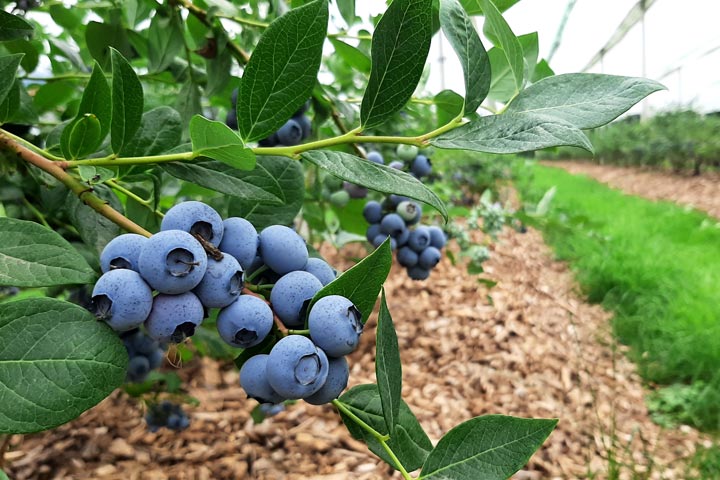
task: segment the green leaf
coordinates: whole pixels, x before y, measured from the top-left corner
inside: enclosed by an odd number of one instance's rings
[[[492,76],[491,86],[488,95],[490,99],[505,103],[513,97],[517,92],[515,81],[506,56],[501,48],[493,47],[488,53],[491,66]],[[538,55],[538,37],[537,32],[519,36],[518,39],[522,48],[525,65],[525,69],[524,78],[531,78],[533,74]]]
[[[61,80],[48,83],[39,87],[36,92],[33,98],[33,103],[38,111],[43,112],[60,107],[66,108],[68,103],[70,102],[76,91],[76,83],[68,80]]]
[[[118,50],[125,58],[131,58],[134,52],[129,40],[127,32],[123,26],[118,23],[114,24],[91,21],[87,25],[85,29],[85,37],[87,49],[91,55],[102,67],[106,69],[110,68],[112,60],[112,49]]]
[[[51,298],[35,298],[0,304],[0,398],[0,434],[32,433],[55,427],[71,420],[101,401],[124,382],[128,358],[126,350],[119,338],[107,325],[97,321],[88,311],[76,305]]]
[[[65,208],[72,224],[78,231],[83,242],[99,254],[108,242],[117,236],[121,233],[120,227],[85,204],[74,194],[68,193],[65,203]],[[93,188],[95,193],[109,203],[115,209],[121,211],[122,206],[115,194],[109,188],[104,185],[95,185]]]
[[[643,78],[584,73],[552,76],[539,81],[521,92],[507,109],[507,113],[535,113],[564,120],[581,129],[595,128],[609,123],[651,93],[665,89],[663,85],[655,81]]]
[[[91,283],[96,275],[85,260],[70,244],[54,231],[33,222],[4,217],[0,217],[0,286],[33,287]]]
[[[338,55],[345,60],[346,63],[360,72],[365,73],[370,73],[371,69],[371,62],[369,57],[359,49],[335,38],[329,38],[330,41]]]
[[[303,153],[301,157],[327,171],[335,176],[347,181],[358,184],[383,193],[402,195],[427,203],[439,211],[447,221],[447,213],[445,205],[428,187],[411,175],[384,165],[380,165],[340,151],[327,151],[315,150]]]
[[[148,31],[148,69],[152,72],[157,72],[164,71],[169,66],[184,47],[183,33],[179,26],[177,21],[173,18],[164,17],[157,13],[152,18]]]
[[[82,158],[90,154],[95,152],[102,142],[101,130],[101,126],[97,117],[90,113],[86,113],[76,121],[65,131],[70,130],[68,138],[67,151],[70,159],[75,159]]]
[[[237,113],[241,135],[244,140],[248,142],[266,137],[281,127],[309,98],[316,83],[321,60],[323,43],[327,32],[328,14],[327,0],[316,0],[301,7],[294,9],[277,19],[266,29],[245,68],[239,90]]]
[[[429,50],[432,33],[431,10],[432,0],[406,0],[392,2],[378,24],[373,35],[371,54],[372,62],[372,71],[361,105],[361,124],[365,130],[381,124],[406,104],[411,97],[421,77]]]
[[[525,113],[504,113],[506,114],[481,117],[430,140],[431,144],[440,148],[459,149],[491,153],[518,153],[556,146],[574,146],[586,149],[589,153],[593,151],[592,146],[583,132],[572,124],[560,119],[544,115]]]
[[[134,136],[121,150],[121,156],[126,157],[152,156],[164,153],[180,144],[182,137],[182,121],[179,113],[171,107],[161,106],[143,113],[140,127],[136,132]]]
[[[11,54],[23,53],[25,55],[21,61],[21,66],[27,75],[32,72],[37,68],[39,60],[39,50],[43,51],[43,45],[39,40],[31,41],[23,39],[17,39],[9,41],[3,42],[2,46]]]
[[[11,88],[4,100],[5,101],[0,102],[0,124],[9,122],[14,119],[20,108],[20,83],[16,78]]]
[[[5,41],[20,38],[25,38],[32,34],[33,29],[32,25],[22,18],[16,15],[11,14],[0,9],[0,41]]]
[[[247,176],[248,172],[235,169],[223,163],[215,161],[195,160],[191,162],[174,162],[164,163],[159,166],[172,176],[218,192],[252,201],[275,202],[278,206],[283,201],[275,195],[264,190],[262,186],[254,185]]]
[[[555,427],[557,420],[539,419],[527,419],[498,415],[488,415],[471,419],[455,427],[444,436],[430,454],[423,465],[421,479],[432,478],[447,480],[475,478],[505,480],[524,466],[535,451],[539,448]]]
[[[255,166],[255,156],[251,149],[246,148],[238,135],[226,125],[221,122],[209,120],[199,115],[195,115],[190,122],[190,134],[193,150],[193,155],[207,157],[219,161],[239,170],[252,170]]]
[[[123,146],[131,140],[141,123],[144,102],[142,86],[134,70],[124,57],[116,50],[111,47],[112,73],[112,111],[111,134],[111,145],[113,152],[117,153],[121,151]]]
[[[483,13],[481,4],[481,0],[461,0],[462,5],[466,10],[469,15],[482,15]],[[494,3],[497,8],[500,12],[503,12],[515,4],[519,2],[519,0],[495,0]]]
[[[98,63],[95,63],[90,79],[83,93],[78,113],[77,118],[81,118],[84,114],[90,113],[96,116],[101,126],[101,140],[104,139],[110,129],[112,119],[111,106],[112,99],[109,85],[102,69]]]
[[[198,85],[189,80],[183,85],[175,104],[175,108],[180,114],[184,131],[187,127],[192,117],[197,114],[202,114],[202,94]]]
[[[554,72],[545,59],[541,59],[536,66],[533,73],[531,77],[531,82],[535,83],[544,78],[555,75]]]
[[[463,108],[465,104],[463,97],[456,93],[450,90],[443,90],[434,97],[434,102],[436,106],[437,122],[437,126],[441,127],[447,124],[456,118],[463,112]]]
[[[321,298],[330,295],[341,295],[350,300],[355,305],[362,315],[362,323],[367,322],[377,300],[378,295],[389,273],[392,262],[392,252],[389,241],[387,239],[381,246],[315,294],[307,310],[309,312],[314,304]]]
[[[402,382],[402,369],[397,336],[386,301],[385,292],[383,288],[376,332],[376,352],[375,367],[379,393],[381,400],[383,414],[388,431],[391,436],[394,434],[396,422],[398,418],[401,400]]]
[[[247,181],[280,199],[282,204],[278,205],[277,201],[269,201],[257,198],[246,199],[238,198],[231,199],[229,206],[230,215],[244,218],[252,223],[256,228],[261,229],[274,224],[290,224],[299,212],[304,200],[305,186],[302,166],[299,162],[286,157],[264,156],[259,156],[255,168],[249,172],[244,172],[243,178]]]
[[[348,26],[352,26],[355,22],[356,15],[355,14],[355,0],[336,0],[336,3],[341,15],[348,25]]]
[[[491,0],[479,0],[485,15],[486,21],[486,28],[498,39],[499,45],[505,55],[514,79],[514,85],[517,91],[522,87],[525,71],[523,52],[522,46],[497,8]]]
[[[408,472],[418,469],[423,463],[432,449],[432,444],[423,429],[406,403],[401,398],[394,436],[387,443]],[[339,400],[354,414],[378,432],[384,435],[389,434],[383,417],[381,400],[377,385],[371,384],[365,384],[354,387],[341,396]],[[341,413],[341,417],[352,436],[365,442],[371,451],[391,466],[395,467],[394,463],[377,439],[361,428],[348,417]]]
[[[98,183],[103,183],[108,180],[112,179],[117,175],[114,171],[106,168],[83,165],[78,167],[78,173],[81,179],[89,184]]]
[[[440,21],[443,31],[450,42],[460,61],[463,69],[466,94],[465,99],[465,114],[474,113],[486,97],[490,88],[491,76],[490,62],[487,53],[473,24],[458,0],[440,0]]]
[[[525,63],[525,69],[524,80],[530,80],[534,74],[535,69],[538,61],[539,51],[539,40],[537,31],[532,33],[518,36],[518,39],[523,49],[523,55]]]
[[[13,54],[13,55],[0,56],[0,104],[3,103],[13,87],[17,70],[23,57],[23,54]]]
[[[0,480],[9,480],[5,472],[0,469]]]

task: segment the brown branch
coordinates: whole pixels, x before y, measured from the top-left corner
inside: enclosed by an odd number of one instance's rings
[[[18,157],[48,173],[59,181],[87,205],[97,212],[127,231],[150,237],[152,234],[114,209],[104,200],[93,193],[93,189],[70,175],[61,167],[62,162],[54,162],[18,143],[0,130],[0,148],[14,152]]]

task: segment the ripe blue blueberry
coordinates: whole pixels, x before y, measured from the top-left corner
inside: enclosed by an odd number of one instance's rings
[[[441,252],[436,248],[432,246],[429,246],[421,252],[419,256],[418,263],[419,266],[426,269],[431,269],[437,265],[441,258]]]
[[[301,126],[302,132],[302,140],[306,139],[310,137],[312,132],[312,127],[310,119],[305,115],[301,115],[293,118]]]
[[[256,257],[259,243],[259,236],[254,226],[248,220],[238,217],[231,217],[223,221],[224,230],[223,239],[218,248],[223,252],[232,255],[238,262],[244,271],[249,271]]]
[[[368,201],[365,205],[363,209],[363,215],[365,219],[368,223],[373,224],[380,223],[382,219],[382,206],[379,202],[375,201]]]
[[[166,230],[157,233],[148,239],[141,251],[138,263],[140,275],[153,287],[161,293],[172,294],[184,293],[193,289],[199,284],[205,274],[207,267],[207,255],[201,244],[189,233],[181,230]]]
[[[225,254],[220,261],[208,257],[208,264],[206,272],[202,280],[193,291],[207,308],[221,308],[230,304],[236,300],[242,291],[244,280],[243,270],[239,263],[233,256]]]
[[[304,310],[309,302],[313,297],[323,286],[320,280],[312,274],[305,271],[295,271],[287,274],[282,277],[277,281],[272,289],[270,296],[270,301],[275,312],[279,319],[288,327],[296,327],[302,325],[304,321]]]
[[[428,278],[430,274],[430,270],[424,268],[418,265],[408,268],[407,271],[409,277],[414,280],[424,280]]]
[[[404,161],[410,161],[414,159],[418,155],[419,151],[418,147],[413,145],[406,145],[402,144],[397,146],[396,152],[399,158]]]
[[[217,329],[222,339],[233,347],[242,348],[249,348],[259,344],[267,337],[273,326],[273,312],[266,302],[257,297],[250,295],[241,295],[236,301],[221,310],[217,318]]]
[[[100,264],[102,272],[104,273],[112,269],[128,269],[138,271],[138,260],[142,247],[147,240],[147,238],[141,235],[129,233],[118,236],[111,240],[104,248],[100,256]]]
[[[304,399],[307,403],[315,405],[322,405],[330,402],[338,397],[347,386],[349,375],[349,368],[348,363],[345,357],[329,358],[329,368],[327,380],[321,389],[314,394]]]
[[[270,403],[264,403],[259,405],[259,409],[262,414],[266,417],[271,417],[276,415],[280,413],[285,410],[285,404],[283,403],[274,404]]]
[[[401,216],[395,213],[391,213],[384,216],[380,224],[381,228],[381,232],[389,235],[395,238],[400,236],[406,228],[405,222]]]
[[[394,237],[390,237],[386,234],[380,233],[371,242],[374,247],[377,248],[389,237],[390,241],[391,250],[395,250],[397,247],[397,241]]]
[[[269,357],[267,354],[258,354],[247,360],[240,369],[239,377],[241,386],[249,397],[253,398],[262,404],[266,403],[273,404],[277,404],[282,402],[286,399],[276,392],[272,387],[268,381],[267,368]]]
[[[201,324],[206,314],[202,304],[196,295],[190,291],[177,295],[160,294],[155,297],[150,314],[145,322],[145,326],[149,336],[160,342],[180,343],[195,334],[195,328]]]
[[[356,199],[365,198],[368,193],[368,189],[359,185],[345,181],[343,184],[343,189],[348,192],[351,198]]]
[[[423,177],[430,174],[432,170],[431,162],[426,156],[422,155],[418,155],[412,162],[411,167],[411,171],[417,178]]]
[[[317,392],[324,384],[327,378],[329,366],[326,354],[309,339],[300,335],[288,335],[282,339],[272,348],[267,361],[267,379],[271,387],[280,395],[288,399],[298,399],[307,397]]]
[[[430,238],[430,245],[438,249],[442,249],[445,245],[447,241],[445,234],[442,229],[437,226],[429,226]]]
[[[264,263],[275,272],[282,275],[292,271],[301,270],[307,262],[308,258],[307,246],[302,238],[295,231],[288,227],[280,225],[272,225],[264,229],[260,234],[260,252]]]
[[[404,228],[400,234],[398,236],[394,237],[394,240],[396,240],[396,247],[399,248],[405,245],[409,239],[410,231],[408,228]]]
[[[420,226],[411,232],[408,241],[408,246],[420,254],[424,249],[430,245],[430,232],[428,228],[424,226]]]
[[[330,357],[338,357],[349,354],[357,348],[363,328],[361,313],[349,299],[339,295],[329,295],[318,300],[313,306],[308,317],[308,326],[312,341]]]
[[[151,370],[159,368],[162,364],[165,357],[165,351],[159,347],[151,353],[147,358],[148,358]]]
[[[321,283],[324,286],[336,279],[337,273],[328,263],[321,259],[317,258],[309,258],[304,270],[305,271],[315,276]]]
[[[397,256],[397,260],[400,265],[406,267],[410,267],[415,266],[418,262],[418,254],[408,246],[404,246],[398,250]]]
[[[185,201],[177,204],[167,211],[161,223],[161,230],[180,230],[199,236],[216,247],[221,243],[223,235],[223,221],[219,214],[211,207],[204,203],[196,201]]]
[[[372,151],[367,154],[367,160],[374,163],[382,165],[384,165],[384,159],[381,153],[377,151]]]
[[[289,119],[277,132],[277,137],[280,143],[284,145],[290,146],[299,144],[302,140],[303,136],[303,127],[294,119]]]
[[[138,328],[147,318],[151,310],[153,302],[151,289],[139,274],[132,270],[119,269],[109,271],[101,276],[94,287],[91,301],[92,309],[97,317],[105,322],[116,331],[122,332]]]
[[[379,223],[370,224],[366,232],[366,237],[368,241],[372,243],[376,236],[377,236],[381,233],[380,229],[380,225]]]
[[[404,162],[400,161],[392,161],[389,165],[389,167],[394,169],[401,170],[404,168]]]
[[[127,372],[127,379],[132,382],[139,382],[144,381],[151,369],[149,359],[144,356],[134,356],[129,360]]]

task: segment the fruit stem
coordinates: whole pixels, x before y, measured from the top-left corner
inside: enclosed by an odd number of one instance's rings
[[[310,330],[308,329],[295,330],[289,329],[288,332],[288,334],[299,335],[303,335],[307,336],[310,334]]]
[[[268,270],[270,268],[266,265],[262,265],[245,279],[246,283],[250,283],[260,275]]]

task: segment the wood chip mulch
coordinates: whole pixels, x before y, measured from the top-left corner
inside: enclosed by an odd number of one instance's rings
[[[561,161],[563,162],[542,162],[547,166],[562,168],[573,174],[586,175],[613,188],[619,189],[628,194],[640,196],[653,200],[666,200],[703,211],[716,218],[720,218],[720,173],[704,173],[698,176],[693,176],[686,174],[676,174],[655,169],[645,169],[607,165],[601,165],[588,162],[583,162]]]
[[[607,478],[611,454],[621,466],[621,478],[649,478],[686,479],[683,459],[692,455],[697,444],[709,441],[688,427],[666,432],[649,420],[640,379],[609,333],[609,314],[582,301],[566,265],[556,262],[537,231],[521,234],[507,229],[495,247],[485,275],[499,282],[491,291],[445,257],[427,282],[413,282],[395,265],[386,284],[389,305],[398,333],[403,363],[403,395],[434,442],[455,425],[476,415],[491,414],[560,418],[559,426],[516,479]],[[152,434],[145,429],[142,407],[119,391],[71,423],[47,433],[14,437],[6,459],[12,479],[104,479],[141,480],[268,479],[364,480],[400,477],[348,434],[331,406],[318,407],[300,403],[256,426],[249,415],[256,402],[247,399],[238,385],[236,369],[204,358],[182,368],[189,394],[199,399],[199,406],[188,408],[192,426],[179,434],[164,429]],[[360,349],[351,355],[351,385],[374,381],[375,316],[371,317]],[[322,251],[334,265],[348,267],[352,257],[363,255],[357,244],[338,252],[326,246]]]

